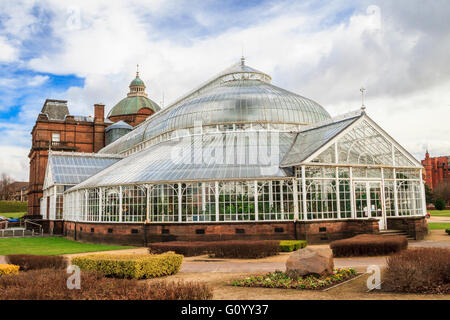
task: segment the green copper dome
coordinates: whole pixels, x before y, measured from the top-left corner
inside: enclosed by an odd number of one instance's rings
[[[137,76],[130,84],[130,88],[132,86],[145,86],[144,82]]]
[[[144,108],[148,108],[156,112],[161,109],[157,103],[148,98],[144,96],[130,96],[132,97],[127,97],[123,99],[112,108],[108,115],[108,118],[112,116],[124,115],[133,114],[137,114],[140,109]]]
[[[144,108],[148,108],[156,112],[161,109],[157,103],[148,98],[147,94],[145,91],[145,85],[143,81],[139,78],[139,72],[136,72],[136,78],[129,84],[130,91],[127,95],[127,97],[123,99],[112,108],[108,115],[108,119],[112,116],[129,115],[133,114],[137,114],[140,109]]]

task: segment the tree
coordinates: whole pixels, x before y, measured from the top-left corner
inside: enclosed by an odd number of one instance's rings
[[[5,200],[7,200],[10,194],[12,188],[12,184],[14,181],[10,176],[3,172],[0,178],[0,199]]]
[[[443,199],[439,198],[437,198],[434,203],[435,209],[438,210],[444,210],[446,205],[445,201]]]
[[[434,196],[433,191],[426,183],[425,186],[425,191],[426,199],[426,203],[429,204],[433,203]]]
[[[437,199],[439,198],[445,201],[445,203],[449,203],[450,201],[450,181],[446,180],[445,180],[441,182],[435,187],[434,192],[435,199]]]

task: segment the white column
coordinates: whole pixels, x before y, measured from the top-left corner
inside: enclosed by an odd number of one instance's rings
[[[254,184],[254,194],[255,212],[255,221],[258,221],[259,219],[258,201],[258,183],[255,179]]]
[[[303,212],[304,220],[308,220],[307,214],[307,210],[306,191],[306,179],[305,174],[306,176],[306,171],[305,166],[303,166],[301,167],[302,173],[302,190],[303,208]]]
[[[85,208],[85,215],[84,220],[87,221],[88,221],[88,197],[89,199],[88,195],[88,191],[86,190],[84,190],[85,194],[84,204]]]
[[[182,190],[181,183],[178,183],[178,222],[182,222]]]
[[[279,183],[280,189],[280,203],[281,219],[284,220],[284,194],[283,192],[284,182],[282,179]]]
[[[203,183],[201,184],[202,196],[202,212],[203,214],[206,210],[206,188],[205,183]]]
[[[396,170],[394,167],[393,172],[394,181],[393,186],[394,196],[395,214],[395,216],[399,216],[399,209],[398,194],[397,183],[396,174]]]
[[[145,185],[146,189],[146,223],[149,223],[150,221],[150,187],[149,185]]]
[[[57,192],[56,187],[53,187],[53,197],[52,201],[53,205],[52,212],[53,220],[56,220],[56,202]]]
[[[335,189],[336,197],[336,202],[338,219],[341,219],[340,199],[339,192],[339,171],[337,166],[335,169],[335,179],[336,191]],[[336,155],[337,153],[337,146],[336,148]]]
[[[102,220],[103,210],[103,188],[100,187],[99,190],[99,222],[103,221]]]
[[[217,181],[215,181],[215,209],[216,221],[219,221],[219,195],[220,197],[219,190],[219,182]]]
[[[299,219],[299,209],[298,200],[299,202],[298,193],[298,179],[296,178],[292,180],[293,186],[293,192],[294,210],[294,221],[300,220]]]
[[[350,192],[351,204],[351,215],[352,219],[354,219],[356,218],[355,201],[355,192],[354,188],[352,167],[349,168],[350,175],[349,188]]]
[[[122,190],[122,186],[119,186],[119,222],[122,222],[123,220],[123,201]]]
[[[422,206],[422,214],[425,215],[426,215],[426,197],[424,184],[422,176],[422,169],[420,169],[420,182]]]

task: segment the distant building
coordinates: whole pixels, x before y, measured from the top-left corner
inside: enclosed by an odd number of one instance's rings
[[[427,150],[425,157],[421,162],[424,168],[423,175],[424,175],[424,179],[427,185],[432,189],[433,189],[439,184],[444,181],[450,181],[449,166],[450,156],[430,157],[430,156]]]
[[[43,215],[40,211],[40,200],[43,195],[43,187],[49,151],[65,151],[87,153],[95,153],[116,139],[132,130],[136,126],[161,108],[146,96],[145,85],[137,72],[136,77],[129,85],[130,91],[127,96],[113,107],[105,120],[105,106],[101,104],[94,104],[94,117],[71,115],[66,100],[59,100],[47,99],[40,113],[32,130],[32,146],[29,153],[30,163],[30,179],[28,205],[28,215],[33,216]],[[116,126],[110,125],[117,122]]]
[[[24,182],[16,181],[18,182],[13,182],[10,186],[10,195],[8,200],[23,201],[27,201],[29,183],[28,182]]]

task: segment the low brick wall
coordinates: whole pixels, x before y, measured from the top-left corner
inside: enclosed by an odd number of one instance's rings
[[[99,243],[144,246],[152,242],[175,241],[208,241],[231,240],[268,240],[272,239],[281,240],[288,240],[299,239],[306,240],[310,243],[327,243],[334,240],[351,237],[357,234],[366,233],[374,233],[378,231],[378,222],[375,218],[367,220],[342,220],[320,221],[274,222],[226,223],[156,223],[146,224],[65,222],[63,234],[71,239]]]
[[[428,224],[424,215],[419,217],[387,217],[387,225],[388,229],[393,230],[398,230],[407,231],[408,235],[412,237],[416,240],[423,240],[428,233]]]
[[[367,233],[371,234],[378,232],[379,229],[378,220],[374,219],[363,220],[355,219],[350,220],[339,220],[317,221],[300,221],[296,223],[297,235],[297,239],[305,240],[309,243],[327,243],[331,241],[352,237],[358,234]]]

